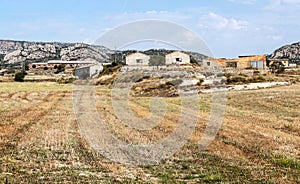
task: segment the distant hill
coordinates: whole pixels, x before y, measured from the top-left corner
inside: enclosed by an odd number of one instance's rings
[[[22,41],[4,40],[0,40],[0,64],[8,66],[21,66],[22,63],[45,62],[51,60],[64,60],[68,61],[77,60],[93,60],[98,62],[103,63],[114,61],[121,62],[121,63],[125,61],[125,56],[131,53],[138,51],[134,50],[120,51],[114,51],[102,46],[98,46],[81,43],[72,43],[50,42],[36,42]],[[175,50],[157,49],[151,49],[146,51],[142,51],[146,54],[151,55],[164,56],[169,53]],[[186,52],[190,55],[193,60],[201,64],[203,59],[208,57],[207,56],[194,52]]]
[[[44,62],[50,60],[93,60],[104,63],[109,61],[112,53],[112,51],[104,47],[85,44],[83,43],[71,43],[49,42],[45,43],[41,42],[15,41],[9,40],[0,40],[0,52],[1,60],[2,64],[11,65],[19,65],[24,62],[30,63],[35,62]]]
[[[300,42],[296,43],[294,43],[290,45],[286,45],[281,47],[278,49],[277,49],[270,55],[269,56],[270,59],[289,59],[290,61],[290,63],[296,63],[300,64]]]

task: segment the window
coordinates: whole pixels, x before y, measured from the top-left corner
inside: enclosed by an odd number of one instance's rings
[[[232,67],[236,68],[237,66],[237,62],[226,62],[226,67]]]
[[[182,62],[182,58],[176,58],[176,62]]]
[[[260,68],[260,69],[264,68],[264,61],[251,61],[250,64],[252,68]]]
[[[136,59],[136,63],[143,63],[143,60],[141,59]]]
[[[207,66],[210,66],[212,64],[209,62],[207,62]]]

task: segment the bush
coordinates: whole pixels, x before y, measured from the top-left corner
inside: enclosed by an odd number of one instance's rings
[[[64,72],[65,70],[65,65],[63,64],[61,64],[57,66],[57,70],[53,73],[57,74],[61,72]],[[54,67],[55,67],[55,66],[54,65]]]
[[[255,75],[261,74],[260,73],[260,71],[256,70],[252,73]]]
[[[24,68],[26,71],[29,71],[29,65],[27,63]]]
[[[149,61],[149,65],[152,66],[158,66],[166,64],[165,63],[165,58],[161,56],[151,56]]]
[[[223,77],[224,75],[224,73],[219,73],[218,72],[217,77]]]
[[[9,70],[8,69],[7,74],[15,74],[15,70]]]
[[[46,66],[42,69],[47,70],[48,70],[48,67]]]
[[[201,86],[204,81],[204,79],[199,79],[199,82],[196,84],[199,86]]]
[[[223,75],[227,78],[230,78],[232,75],[230,73],[226,73]]]
[[[181,79],[174,79],[176,80],[166,82],[166,85],[177,86],[178,86],[184,81]]]
[[[198,61],[194,58],[191,58],[190,63],[193,64],[199,65]]]
[[[284,64],[280,61],[275,61],[277,62],[273,62],[270,66],[270,69],[272,73],[281,74],[279,73],[284,73],[285,69],[285,68]]]
[[[15,76],[14,80],[18,82],[24,82],[25,75],[26,73],[22,71],[23,72],[19,72],[15,74]]]
[[[249,82],[246,77],[238,76],[233,76],[228,78],[227,78],[226,82],[227,84],[240,83],[248,83]]]

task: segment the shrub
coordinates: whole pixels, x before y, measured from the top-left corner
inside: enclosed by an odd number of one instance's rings
[[[227,83],[230,83],[228,84],[233,83],[246,83],[247,81],[248,80],[244,77],[239,76],[235,76],[227,79]]]
[[[190,63],[193,64],[199,65],[198,61],[194,58],[191,58]]]
[[[118,63],[114,61],[111,63],[112,68],[113,67],[116,66],[118,66]]]
[[[27,63],[24,68],[27,72],[29,69],[29,65]]]
[[[31,68],[34,68],[35,70],[36,66],[35,64],[31,66],[33,67]]]
[[[23,82],[25,77],[25,72],[19,72],[15,74],[15,76],[14,80],[18,82]]]
[[[176,80],[166,82],[166,85],[177,86],[178,86],[184,81],[181,79],[174,79]]]
[[[9,70],[8,69],[7,74],[15,74],[15,70]]]
[[[204,79],[199,79],[199,81],[197,83],[198,86],[201,86],[204,81]]]
[[[217,77],[223,77],[224,75],[224,73],[219,73],[218,72]]]
[[[48,67],[46,66],[42,69],[47,70],[48,70]]]
[[[149,65],[152,66],[158,66],[166,64],[165,63],[165,58],[161,56],[151,56],[149,61]]]
[[[226,73],[223,75],[227,78],[230,78],[232,75],[230,73]]]
[[[276,74],[284,73],[285,69],[284,64],[280,61],[275,61],[277,62],[273,62],[270,66],[270,69],[272,73],[278,73]]]
[[[53,73],[57,74],[61,72],[64,72],[65,70],[65,65],[63,64],[61,64],[57,66],[57,70]]]
[[[260,71],[256,70],[252,73],[255,75],[261,74],[260,73]]]

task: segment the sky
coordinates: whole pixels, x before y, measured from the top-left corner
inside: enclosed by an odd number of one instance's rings
[[[203,40],[215,57],[222,57],[233,58],[242,55],[251,55],[270,54],[276,49],[284,45],[294,43],[300,41],[300,23],[299,19],[300,15],[300,0],[175,0],[108,0],[106,1],[100,0],[10,0],[1,0],[0,5],[0,39],[50,42],[54,41],[65,42],[82,42],[90,44],[106,33],[123,25],[137,21],[148,20],[157,20],[171,22],[189,30]],[[136,34],[133,32],[127,34]]]

